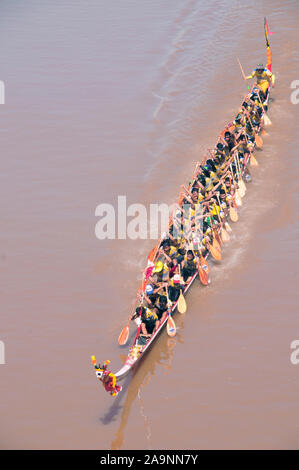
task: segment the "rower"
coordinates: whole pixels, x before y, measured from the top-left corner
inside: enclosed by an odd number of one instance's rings
[[[223,140],[224,145],[228,148],[229,152],[236,146],[236,141],[234,135],[230,133],[232,132],[226,131],[224,135],[224,142]]]
[[[159,319],[162,323],[165,318],[166,317],[168,308],[167,303],[167,297],[164,295],[160,295],[157,301],[155,306],[157,310],[158,319]]]
[[[168,288],[168,292],[169,298],[172,302],[176,302],[178,299],[180,295],[181,289],[183,292],[184,288],[184,284],[182,283],[180,275],[177,272],[170,281],[169,287]]]
[[[234,130],[235,138],[237,141],[242,134],[243,134],[244,130],[244,118],[241,113],[240,114],[239,112],[234,121],[235,128]]]
[[[182,275],[185,283],[188,284],[191,280],[197,269],[197,262],[194,255],[192,250],[188,250],[184,260],[182,264]]]
[[[165,239],[162,244],[162,248],[160,250],[161,254],[165,256],[168,261],[172,261],[171,260],[174,256],[177,250],[176,247],[171,244],[171,240],[169,239]]]
[[[221,162],[219,163],[223,163],[226,157],[225,149],[224,145],[220,142],[218,142],[216,146],[215,153],[215,157]]]
[[[142,335],[146,337],[150,337],[157,329],[158,328],[160,323],[158,317],[157,310],[155,307],[151,309],[143,307],[141,313],[141,329]]]
[[[260,93],[261,97],[265,100],[267,97],[268,90],[272,75],[272,73],[261,63],[257,65],[257,66],[250,75],[246,77],[246,79],[250,79],[256,76],[257,84],[262,93]]]
[[[154,306],[156,302],[159,290],[161,290],[161,286],[156,289],[154,289],[153,285],[149,284],[147,284],[145,289],[144,296],[144,300],[145,300],[147,304],[146,306],[150,308],[154,307]]]

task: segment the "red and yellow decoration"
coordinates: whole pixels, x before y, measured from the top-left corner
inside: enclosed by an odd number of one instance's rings
[[[110,393],[112,397],[113,396],[116,396],[122,389],[122,387],[116,383],[116,377],[111,371],[106,369],[109,363],[110,365],[110,360],[106,360],[102,366],[99,364],[98,366],[96,362],[95,356],[91,356],[92,363],[96,370],[96,374],[97,378],[101,381],[106,391]]]

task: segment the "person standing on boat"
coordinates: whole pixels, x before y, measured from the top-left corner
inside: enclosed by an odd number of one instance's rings
[[[267,98],[267,94],[272,75],[271,71],[262,64],[260,62],[250,75],[247,76],[246,79],[250,79],[256,77],[257,82],[257,86],[259,87],[261,91],[263,96],[262,96],[264,100]]]

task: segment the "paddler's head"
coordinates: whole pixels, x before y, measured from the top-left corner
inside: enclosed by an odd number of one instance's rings
[[[231,133],[228,131],[226,131],[224,135],[224,140],[227,142],[229,142],[231,138]]]
[[[203,172],[206,178],[210,178],[210,171],[208,166],[206,165],[204,165],[203,170]]]
[[[240,113],[236,116],[235,121],[235,123],[239,125],[240,123],[241,125],[241,119],[242,117]]]
[[[206,183],[206,180],[203,174],[200,174],[198,177],[198,179],[199,183],[203,185],[204,187]]]
[[[261,72],[264,71],[264,65],[262,63],[258,63],[260,64],[257,64],[256,69],[257,72]]]
[[[138,307],[137,307],[135,312],[137,316],[142,316],[144,314],[145,310],[146,309],[142,306]]]
[[[169,240],[165,240],[162,245],[164,251],[167,255],[169,252],[171,247],[170,242]]]
[[[194,256],[192,250],[188,250],[187,253],[187,259],[188,261],[192,261],[194,258]]]
[[[151,295],[153,294],[153,290],[154,290],[152,285],[150,284],[149,283],[146,287],[145,291],[147,295]]]
[[[225,191],[226,190],[222,189],[220,191],[220,199],[225,199],[226,195]]]
[[[250,133],[251,133],[253,129],[250,122],[248,121],[246,124],[246,131]]]
[[[161,307],[164,307],[167,303],[167,297],[164,295],[160,295],[159,298],[159,303]]]
[[[206,164],[208,165],[209,169],[215,172],[216,172],[217,169],[216,169],[213,159],[211,159],[211,158],[207,160]]]
[[[193,202],[197,202],[198,200],[198,188],[193,188],[191,193],[191,197]]]

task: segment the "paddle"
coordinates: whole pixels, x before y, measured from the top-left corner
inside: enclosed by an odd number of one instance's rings
[[[185,299],[183,295],[182,290],[180,290],[180,295],[178,300],[178,304],[177,305],[179,313],[184,314],[186,313],[187,309],[187,307]]]
[[[252,153],[251,154],[250,165],[253,166],[258,166],[259,164],[258,162]]]
[[[179,313],[183,314],[186,313],[187,309],[187,305],[181,289],[180,288],[180,293],[177,306],[178,308]],[[181,275],[180,270],[180,264],[179,267],[179,275]]]
[[[210,221],[211,221],[211,225],[213,236],[213,243],[212,243],[215,249],[221,252],[221,246],[222,242],[216,228],[214,223],[213,222],[213,214],[211,213],[209,213]],[[215,209],[216,215],[217,213],[217,209]]]
[[[255,158],[252,152],[252,151],[249,146],[248,141],[246,134],[245,132],[245,137],[248,149],[250,153],[250,165],[253,166],[258,166],[259,164],[257,160]]]
[[[227,221],[225,221],[224,224],[227,232],[230,233],[232,232],[232,229]]]
[[[263,146],[263,142],[262,138],[258,135],[254,129],[251,119],[249,115],[249,112],[248,114],[248,118],[250,122],[252,129],[252,130],[254,134],[255,142],[258,148],[262,148]],[[246,120],[246,117],[245,118]]]
[[[166,289],[168,308],[168,315],[167,328],[167,332],[170,337],[172,337],[176,335],[176,326],[174,321],[171,315],[171,307],[168,294],[168,286]]]
[[[270,119],[266,113],[264,106],[260,98],[260,94],[258,90],[258,98],[262,107],[264,113],[263,117],[264,121],[264,124],[267,126],[272,125],[272,123]]]
[[[201,253],[200,254],[200,264],[203,270],[208,274],[209,274],[210,268],[209,270],[209,266],[206,259],[203,257]]]
[[[132,313],[128,319],[128,321],[127,323],[122,330],[118,338],[118,344],[121,346],[125,345],[127,343],[129,335],[129,326],[134,310],[135,312],[136,300],[135,303]],[[142,303],[141,304],[142,306]]]
[[[214,208],[217,214],[219,220],[220,226],[220,238],[222,242],[226,242],[230,239],[228,234],[226,232],[223,226],[220,215],[220,210],[219,212],[218,207],[215,203],[214,206]],[[218,200],[219,206],[220,209],[221,207],[218,195],[217,196],[217,192],[215,193]]]
[[[207,241],[207,246],[212,256],[215,260],[220,261],[222,258],[221,251],[215,249],[215,247],[208,242]]]
[[[238,214],[236,209],[232,206],[234,199],[233,201],[232,190],[231,178],[229,175],[230,185],[230,191],[232,198],[232,203],[230,205],[229,212],[230,218],[232,222],[237,222],[238,220]]]
[[[208,274],[209,270],[207,263],[205,265],[201,260],[200,262],[198,258],[198,273],[200,281],[203,285],[207,286],[209,283],[209,278]],[[194,251],[192,242],[190,242],[192,246],[192,250],[194,257],[196,257]],[[202,255],[200,253],[201,259],[203,259]]]
[[[203,267],[200,260],[200,262],[198,264],[198,271],[200,282],[205,286],[207,286],[209,283],[209,278],[208,273]],[[203,260],[202,254],[201,257]]]
[[[227,221],[226,222],[225,220],[224,225],[228,233],[231,233],[232,231],[232,229]],[[227,190],[226,185],[224,185],[224,189],[226,194],[226,201],[229,205],[229,209],[230,211],[230,207],[231,207],[229,203],[229,201],[227,197]]]
[[[242,205],[242,201],[240,196],[238,192],[238,189],[235,188],[235,184],[234,182],[235,196],[235,200],[237,207],[241,207]],[[231,173],[233,176],[232,164],[230,165]]]
[[[215,260],[221,260],[221,249],[220,245],[216,239],[215,238],[215,234],[213,230],[212,229],[213,236],[214,234],[213,240],[213,244],[211,245],[207,240],[207,247],[212,256]],[[211,213],[209,213],[209,217],[211,222],[211,227],[213,226],[212,223],[212,218]]]
[[[243,78],[245,81],[246,85],[248,89],[249,90],[250,90],[250,86],[248,84],[247,79],[244,72],[243,68],[240,62],[239,58],[237,58],[237,60],[239,64]]]
[[[130,316],[128,320],[128,321],[124,328],[122,330],[119,336],[118,340],[118,344],[121,346],[125,345],[127,343],[129,335],[129,326],[131,318]]]
[[[215,206],[218,214],[218,217],[220,221],[221,227],[221,237],[223,241],[223,242],[227,243],[226,242],[230,241],[230,237],[226,230],[225,230],[223,222],[221,222],[220,214],[218,210],[217,210],[217,206]],[[220,209],[221,207],[221,205],[218,192],[216,192],[216,196],[219,204]]]
[[[239,175],[238,179],[239,193],[241,197],[244,197],[245,195],[246,190],[246,186],[243,180],[241,175],[241,171],[240,164],[238,156],[234,156],[234,158],[235,164],[238,169],[238,175]]]

